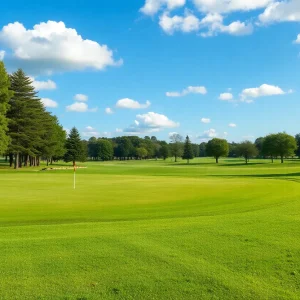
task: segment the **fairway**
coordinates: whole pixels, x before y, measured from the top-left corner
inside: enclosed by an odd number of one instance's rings
[[[188,165],[183,161],[175,163],[170,160],[90,162],[80,165],[88,167],[77,171],[77,187],[73,190],[73,172],[69,170],[41,171],[42,167],[30,169],[10,170],[0,163],[1,189],[0,214],[0,299],[208,299],[300,299],[300,160],[288,160],[283,164],[276,160],[273,165],[269,160],[252,160],[247,166],[242,159],[223,159],[217,166],[212,159],[195,159]]]

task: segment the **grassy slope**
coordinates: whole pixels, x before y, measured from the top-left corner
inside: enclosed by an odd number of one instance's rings
[[[300,292],[300,241],[299,237],[300,221],[299,205],[300,193],[300,162],[289,162],[284,165],[255,161],[247,167],[237,160],[228,160],[217,166],[210,160],[196,160],[189,167],[183,163],[145,162],[88,163],[88,168],[77,172],[78,183],[76,191],[72,190],[72,175],[70,171],[52,171],[46,172],[22,170],[17,172],[0,169],[1,179],[0,224],[0,299],[213,299],[296,299]]]

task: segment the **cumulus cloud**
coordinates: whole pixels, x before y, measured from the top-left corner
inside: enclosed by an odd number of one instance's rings
[[[124,129],[116,128],[115,132],[116,130],[116,133],[120,133],[124,131],[122,130]]]
[[[77,94],[74,96],[74,100],[77,101],[84,101],[82,102],[88,101],[88,96],[83,94]]]
[[[139,10],[146,15],[150,15],[151,16],[157,13],[160,9],[164,7],[168,9],[169,11],[174,9],[177,8],[181,7],[185,5],[186,0],[146,0],[144,6]]]
[[[82,132],[82,135],[85,137],[91,137],[95,136],[93,137],[99,136],[99,132],[94,128],[92,126],[88,126],[84,129],[86,130]]]
[[[234,128],[238,126],[234,123],[230,123],[228,126]]]
[[[259,21],[264,24],[268,23],[277,22],[299,22],[300,20],[300,4],[299,0],[287,0],[285,1],[278,1],[274,2],[270,1],[270,3],[262,14],[259,15]]]
[[[207,124],[211,122],[211,119],[207,118],[203,118],[202,117],[201,122]]]
[[[210,129],[205,131],[204,131],[202,135],[198,136],[198,139],[205,140],[207,140],[217,137],[218,134],[217,133],[215,129]]]
[[[186,33],[192,32],[194,31],[198,31],[200,27],[200,21],[196,16],[191,13],[187,11],[183,17],[181,16],[176,15],[172,17],[170,17],[168,12],[166,12],[162,15],[160,16],[159,20],[159,24],[163,31],[167,33],[168,34],[172,34],[176,31],[180,31]]]
[[[190,86],[180,92],[166,92],[166,96],[169,97],[181,97],[185,96],[189,94],[200,94],[204,95],[207,94],[207,89],[203,86]]]
[[[75,29],[66,27],[63,22],[48,21],[34,25],[33,29],[27,29],[20,22],[11,23],[3,27],[0,33],[0,44],[9,50],[6,54],[6,61],[16,66],[24,68],[32,74],[44,73],[49,74],[56,72],[80,70],[89,69],[102,70],[109,66],[117,66],[122,64],[122,60],[116,61],[113,56],[113,51],[109,49],[107,45],[102,45],[95,41],[84,39],[79,35]]]
[[[223,13],[221,14],[237,11],[248,11],[260,9],[265,7],[274,0],[193,0],[194,3],[200,12],[205,13]]]
[[[108,114],[113,114],[113,110],[111,108],[107,107],[105,110],[105,113]]]
[[[296,44],[300,44],[300,34],[298,34],[296,40],[293,42]]]
[[[117,101],[116,106],[117,108],[128,109],[144,109],[150,107],[151,103],[150,101],[145,101],[147,102],[143,104],[138,102],[138,101],[133,100],[128,98],[124,98]]]
[[[233,95],[230,93],[222,93],[221,95],[220,93],[219,99],[223,101],[231,101],[233,99]]]
[[[142,114],[138,114],[134,123],[134,124],[124,130],[124,132],[129,133],[136,133],[157,132],[167,128],[175,128],[180,126],[180,124],[169,119],[167,116],[153,112],[148,112],[150,113]]]
[[[94,108],[90,109],[86,103],[82,102],[76,102],[72,104],[67,106],[66,108],[67,112],[96,112],[97,110],[97,108]]]
[[[56,83],[53,81],[52,80],[42,81],[34,80],[36,79],[32,78],[33,81],[32,84],[35,89],[39,91],[44,90],[53,90],[57,88]]]
[[[51,108],[56,108],[58,105],[59,104],[55,101],[51,99],[47,98],[41,98],[41,102],[43,103],[44,107]]]
[[[280,87],[266,84],[264,84],[259,87],[255,88],[248,88],[243,90],[240,96],[241,97],[241,101],[248,102],[248,103],[254,101],[250,98],[257,98],[265,96],[281,95],[286,94]]]

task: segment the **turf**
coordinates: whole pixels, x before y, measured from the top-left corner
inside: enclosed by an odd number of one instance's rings
[[[276,161],[273,165],[269,161],[259,160],[253,161],[247,166],[240,160],[223,160],[218,166],[208,159],[197,159],[190,164],[158,161],[92,162],[84,164],[88,168],[77,170],[77,190],[73,190],[72,171],[44,171],[23,169],[18,171],[8,170],[3,163],[0,168],[1,183],[0,212],[0,299],[300,299],[300,161],[291,160],[282,165]]]

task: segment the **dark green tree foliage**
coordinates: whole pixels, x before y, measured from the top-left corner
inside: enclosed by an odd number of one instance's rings
[[[239,155],[238,152],[238,144],[234,142],[228,144],[229,148],[229,150],[228,157],[234,158],[238,156]]]
[[[238,155],[244,157],[245,159],[246,164],[248,164],[250,158],[255,157],[258,153],[258,151],[255,145],[250,141],[244,141],[237,145],[237,151]]]
[[[14,93],[9,103],[10,107],[7,115],[9,119],[9,135],[11,139],[11,142],[9,146],[9,152],[15,156],[15,168],[21,167],[22,159],[26,162],[30,159],[31,165],[39,165],[39,160],[38,158],[41,154],[40,150],[44,142],[44,138],[47,126],[44,125],[50,120],[45,117],[45,110],[32,85],[32,80],[20,69],[11,75],[11,88]]]
[[[170,151],[173,156],[174,156],[175,160],[175,162],[177,162],[177,158],[182,156],[183,152],[183,145],[182,140],[183,142],[183,137],[180,135],[176,133],[170,136],[171,143],[170,146]]]
[[[229,151],[229,147],[227,141],[223,139],[215,138],[214,138],[207,143],[206,147],[207,155],[210,156],[214,157],[216,159],[216,163],[220,162],[219,161],[219,158],[223,156],[228,156]]]
[[[112,142],[107,139],[98,139],[97,142],[98,146],[99,144],[99,149],[98,156],[101,160],[106,161],[108,161],[112,159],[114,154]]]
[[[84,144],[81,140],[80,135],[78,131],[75,127],[73,127],[70,132],[66,141],[66,152],[64,156],[64,160],[67,162],[73,162],[73,165],[75,165],[76,161],[84,161],[86,160],[87,152],[87,144]]]
[[[168,144],[163,144],[160,149],[160,157],[162,157],[165,161],[169,156],[169,148]]]
[[[269,134],[264,138],[262,148],[262,152],[263,156],[268,157],[270,157],[272,160],[272,164],[274,161],[274,156],[275,158],[277,154],[276,145],[276,135],[274,134]]]
[[[203,142],[202,142],[199,147],[199,156],[201,157],[205,157],[207,156],[206,151],[206,147],[207,143]]]
[[[136,149],[136,152],[139,158],[142,159],[146,157],[148,153],[146,148],[142,147],[140,147]]]
[[[298,157],[299,159],[300,157],[300,134],[297,134],[295,137],[297,144],[297,148],[295,152],[295,153]]]
[[[261,157],[265,156],[264,155],[263,153],[263,149],[264,137],[260,137],[255,140],[255,145],[258,151],[258,155]]]
[[[284,161],[284,157],[294,156],[297,148],[297,144],[296,140],[293,136],[286,134],[288,133],[282,132],[284,133],[279,133],[275,135],[275,140],[276,144],[275,146],[276,150],[276,154],[281,157],[281,163],[285,162]]]
[[[91,137],[88,142],[88,156],[93,160],[97,160],[98,158],[98,152],[99,154],[97,139],[96,137]]]
[[[193,144],[192,142],[193,154],[194,152],[194,157],[200,157],[200,146],[197,144]]]
[[[10,90],[10,81],[3,62],[1,60],[0,62],[0,154],[3,154],[7,149],[9,142],[9,136],[7,135],[8,127],[8,120],[6,115],[9,107],[9,101],[14,93]]]
[[[189,160],[194,158],[194,153],[192,145],[190,141],[189,136],[187,136],[184,144],[183,154],[182,158],[187,160],[188,164],[189,162]]]

